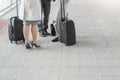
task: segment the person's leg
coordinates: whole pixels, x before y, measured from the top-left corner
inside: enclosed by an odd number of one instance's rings
[[[29,26],[31,25],[24,25],[23,30],[24,37],[25,39],[25,43],[29,43]]]
[[[24,36],[25,40],[25,45],[26,49],[30,49],[31,47],[29,41],[29,29],[30,25],[24,24],[23,31]]]
[[[49,0],[41,0],[41,8],[42,6],[41,10],[44,14],[44,19],[42,21],[44,22],[42,22],[38,25],[39,31],[39,35],[43,37],[47,37],[46,36],[51,34],[47,32],[48,26],[49,15],[50,13],[51,1]]]
[[[42,1],[44,2],[43,9],[44,7],[44,23],[43,21],[45,31],[47,31],[48,27],[49,18],[51,7],[51,0],[46,0]],[[51,34],[46,34],[49,35]]]
[[[40,46],[36,44],[37,38],[37,28],[38,28],[37,24],[33,25],[31,27],[32,38],[33,40],[31,44],[33,44],[31,45],[36,47],[36,48],[40,47]]]
[[[60,36],[60,27],[61,15],[60,11],[59,9],[56,22],[56,26],[57,36]]]
[[[52,42],[56,42],[60,41],[60,23],[61,15],[60,8],[57,15],[57,16],[55,28],[56,29],[57,37],[52,40]]]
[[[31,30],[33,41],[34,42],[36,42],[37,38],[37,25],[33,25],[31,26]]]
[[[60,24],[61,18],[61,4],[59,7],[57,18],[56,22],[56,26],[54,27],[56,27],[57,37],[52,40],[52,42],[56,42],[60,41],[60,28],[61,22]],[[65,9],[67,9],[67,7],[69,0],[65,0]]]

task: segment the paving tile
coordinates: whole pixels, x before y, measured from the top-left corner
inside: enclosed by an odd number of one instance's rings
[[[110,60],[104,59],[102,60],[98,60],[99,67],[100,66],[105,66],[112,67],[110,66],[114,67],[113,66],[117,67],[118,66],[116,62],[114,61],[116,60]]]
[[[22,69],[19,67],[3,67],[5,68],[0,68],[0,79],[3,80],[15,80],[16,78],[16,77],[20,71]]]
[[[111,80],[115,79],[116,80],[120,80],[120,76],[104,76],[103,75],[102,80]]]
[[[91,37],[91,42],[93,47],[105,47],[106,46],[107,47],[108,46],[105,40],[103,40],[105,39],[101,37],[103,36],[99,37]]]
[[[85,60],[81,59],[83,60],[79,60],[79,63],[81,67],[84,67],[88,66],[86,67],[90,66],[88,67],[94,66],[92,67],[97,66],[99,65],[96,59],[95,60],[91,59],[93,60],[89,59],[83,59]]]
[[[95,57],[99,60],[105,60],[103,59],[108,60],[113,60],[114,58],[114,57],[111,52],[95,52]]]
[[[17,77],[17,80],[59,80],[59,77],[55,76],[44,76],[34,75],[32,76],[27,76],[21,77]]]
[[[70,67],[75,67],[79,68],[80,66],[80,64],[79,59],[65,59],[67,60],[63,59],[65,60],[61,60],[61,67],[65,68],[69,67],[72,68]]]
[[[120,53],[119,55],[120,52],[119,51],[115,52],[116,51],[112,52],[112,54],[114,58],[114,59],[119,60],[120,58]]]
[[[88,52],[88,53],[81,52],[78,54],[78,58],[81,60],[82,59],[86,60],[84,59],[88,60],[86,59],[93,59],[91,60],[96,59],[96,57],[94,53],[92,53]]]
[[[25,67],[21,67],[21,69],[17,76],[18,77],[30,76],[39,75],[40,73],[40,67],[39,66],[35,67],[37,66],[23,66]]]
[[[115,60],[116,65],[120,67],[120,63],[119,59],[117,60]]]
[[[42,67],[40,71],[40,75],[43,76],[79,76],[80,75],[80,71],[79,68],[73,67],[64,67],[62,68],[58,67],[54,68],[50,68]]]
[[[85,68],[81,67],[80,70],[82,76],[102,76],[102,75],[106,76],[119,75],[120,75],[120,71],[118,67],[83,67]]]
[[[61,75],[60,80],[101,80],[101,77],[95,77],[97,76],[92,77],[88,76],[62,76]]]
[[[14,54],[9,60],[7,63],[8,68],[9,67],[13,67],[11,66],[16,67],[18,66],[19,67],[24,65],[25,61],[25,56],[24,58],[25,55],[18,54]]]

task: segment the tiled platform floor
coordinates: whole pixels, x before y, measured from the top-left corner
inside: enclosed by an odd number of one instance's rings
[[[54,37],[48,36],[50,37],[44,38],[43,38],[38,35],[38,43],[40,43],[41,47],[40,49],[25,50],[24,43],[21,42],[17,44],[12,43],[12,45],[9,41],[7,32],[7,28],[3,31],[0,34],[0,80],[120,80],[120,8],[119,10],[120,1],[118,0],[70,0],[68,8],[69,16],[69,18],[73,19],[75,22],[76,27],[77,43],[76,45],[67,47],[63,44],[59,43],[52,43],[51,41]],[[58,5],[54,3],[52,7],[52,9],[50,21],[54,15],[54,11],[56,11],[56,6]]]

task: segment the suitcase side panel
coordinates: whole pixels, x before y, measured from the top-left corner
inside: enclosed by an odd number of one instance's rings
[[[72,45],[76,44],[76,35],[74,22],[71,20],[67,20],[65,21],[61,21],[60,25],[61,23],[61,29],[60,27],[61,31],[60,36],[60,41],[68,46],[68,45]]]
[[[9,38],[12,43],[12,41],[16,41],[16,42],[20,40],[23,40],[24,42],[23,29],[23,21],[19,19],[16,17],[11,17],[8,25],[8,30]]]
[[[65,43],[66,43],[66,35],[67,37],[66,30],[66,21],[60,21],[60,42]]]
[[[66,36],[67,34],[66,39],[66,45],[71,45],[76,44],[76,38],[75,25],[73,21],[72,20],[68,20],[67,22],[66,20]]]
[[[14,29],[15,37],[15,41],[22,40],[24,40],[23,31],[23,21],[17,18],[15,18],[14,23]]]
[[[8,33],[10,41],[14,41],[15,37],[14,39],[14,29],[13,25],[14,21],[13,23],[14,17],[11,17],[8,24]]]

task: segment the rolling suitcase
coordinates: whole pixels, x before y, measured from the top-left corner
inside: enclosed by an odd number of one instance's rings
[[[64,43],[66,46],[72,45],[76,44],[76,36],[75,29],[75,25],[73,21],[73,20],[68,19],[65,15],[65,9],[64,5],[65,7],[64,0],[60,0],[61,8],[61,14],[60,27],[60,42]]]
[[[13,42],[14,40],[17,45],[17,41],[21,41],[21,40],[25,41],[23,34],[23,21],[19,19],[18,14],[18,1],[16,0],[16,4],[17,16],[13,17],[10,18],[8,25],[8,31],[9,39],[11,42],[12,44],[12,40]]]
[[[12,41],[16,41],[14,42],[18,43],[16,42],[22,40],[25,41],[23,34],[23,21],[21,20],[17,17],[11,17],[9,21],[8,28],[9,38],[12,44]]]

